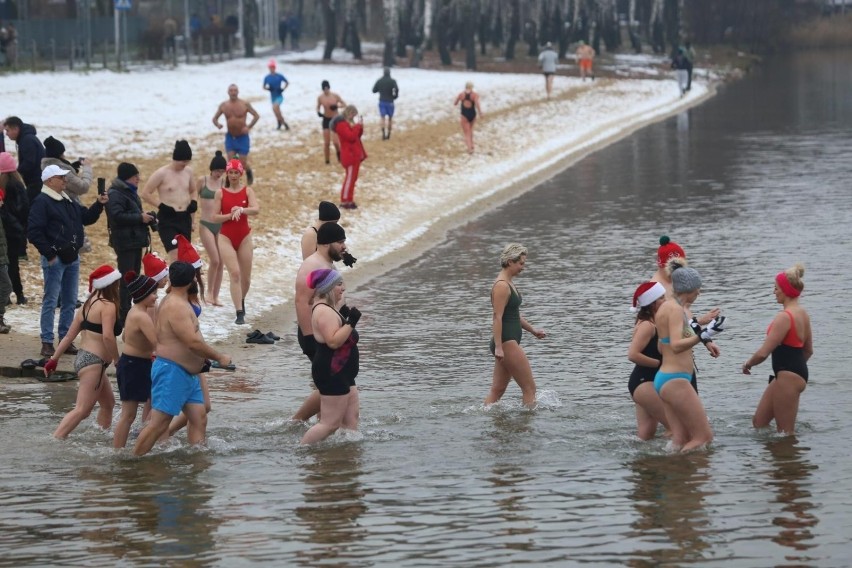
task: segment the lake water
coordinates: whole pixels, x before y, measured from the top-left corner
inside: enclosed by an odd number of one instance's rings
[[[847,566],[852,544],[852,459],[847,448],[850,426],[849,302],[843,291],[851,275],[848,174],[852,143],[852,52],[806,54],[772,62],[700,107],[647,128],[587,158],[536,189],[453,230],[424,255],[350,292],[350,303],[362,309],[361,432],[337,437],[312,449],[297,446],[305,426],[287,421],[308,390],[309,368],[288,328],[283,342],[238,352],[239,372],[213,376],[208,449],[188,448],[181,437],[142,460],[111,451],[110,436],[85,423],[64,443],[49,436],[73,402],[77,385],[5,380],[0,391],[0,565],[278,565],[381,566],[610,565]],[[720,305],[730,321],[719,341],[723,356],[714,361],[697,349],[701,395],[717,437],[709,450],[684,456],[667,454],[664,441],[639,442],[626,384],[632,365],[625,359],[634,317],[627,311],[635,286],[653,273],[657,239],[663,233],[680,243],[705,280],[698,310]],[[754,431],[749,421],[771,370],[768,361],[745,377],[739,367],[758,346],[774,313],[773,276],[798,260],[806,265],[804,302],[813,320],[815,354],[810,364],[811,381],[802,398],[796,438]],[[523,337],[539,389],[539,408],[531,413],[520,408],[520,392],[513,384],[500,405],[484,410],[493,363],[488,350],[490,312],[488,296],[502,246],[514,240],[529,247],[528,270],[516,280],[524,296],[524,317],[548,332],[546,340]]]

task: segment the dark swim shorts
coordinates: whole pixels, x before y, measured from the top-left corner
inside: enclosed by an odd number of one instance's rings
[[[317,344],[314,335],[304,335],[299,327],[297,325],[297,335],[298,343],[305,355],[312,361],[316,352]]]
[[[172,243],[177,234],[181,234],[191,241],[192,218],[191,214],[185,211],[177,212],[170,209],[161,209],[158,213],[159,235],[164,248],[168,252],[177,248],[177,245]]]
[[[121,355],[116,367],[116,373],[121,401],[134,402],[145,402],[150,399],[152,382],[151,377],[152,359],[125,355]]]

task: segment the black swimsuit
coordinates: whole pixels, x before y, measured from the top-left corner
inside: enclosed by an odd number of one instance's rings
[[[632,398],[635,391],[642,383],[649,382],[653,384],[655,376],[659,368],[659,364],[655,367],[647,367],[636,364],[629,378],[628,387],[629,392]],[[650,358],[655,359],[661,363],[662,357],[658,347],[658,335],[655,328],[654,336],[640,353]]]
[[[469,121],[467,122],[474,122],[477,115],[475,106],[472,98],[470,93],[465,93],[465,96],[461,103],[461,115]]]
[[[312,378],[321,395],[332,396],[344,396],[350,393],[350,387],[355,386],[355,379],[359,371],[359,352],[357,344],[359,338],[357,330],[353,329],[350,335],[344,343],[336,349],[332,349],[325,343],[316,342],[316,350],[312,364]],[[344,318],[336,312],[342,323]],[[314,309],[319,305],[328,305],[326,304],[315,304]]]

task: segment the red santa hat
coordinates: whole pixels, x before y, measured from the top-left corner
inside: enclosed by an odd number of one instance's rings
[[[145,275],[151,278],[157,282],[168,276],[168,265],[160,258],[156,254],[150,253],[146,253],[142,259]]]
[[[245,173],[244,167],[242,163],[239,159],[233,158],[228,162],[226,167],[226,171],[239,171],[241,175]]]
[[[113,267],[108,265],[102,265],[93,271],[89,276],[89,292],[93,292],[93,289],[99,290],[107,287],[113,283],[121,279],[121,275],[119,271]]]
[[[194,247],[182,234],[178,234],[172,241],[172,244],[177,245],[178,249],[178,260],[189,263],[196,269],[202,267],[203,263],[197,251]]]
[[[666,295],[666,290],[662,284],[658,282],[647,281],[638,286],[633,296],[633,302],[631,311],[636,312],[643,307],[651,305],[658,299]]]

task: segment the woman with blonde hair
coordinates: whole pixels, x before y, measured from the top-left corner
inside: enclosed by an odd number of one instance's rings
[[[759,364],[771,355],[773,373],[753,417],[754,428],[767,427],[774,418],[777,431],[789,434],[794,434],[800,396],[807,386],[808,378],[807,362],[813,354],[811,327],[809,315],[799,304],[799,297],[804,288],[803,280],[804,266],[797,264],[776,275],[774,287],[775,300],[784,307],[770,323],[763,345],[743,364],[742,372],[750,376],[752,367]]]
[[[356,209],[357,205],[354,200],[355,187],[358,177],[361,163],[368,157],[361,139],[363,135],[363,117],[359,116],[357,108],[353,105],[347,105],[341,114],[343,118],[333,127],[340,141],[340,162],[345,171],[345,175],[340,196],[340,207],[347,209]],[[355,116],[359,117],[356,123]]]
[[[473,83],[469,81],[465,84],[465,88],[455,99],[454,106],[460,105],[461,114],[460,119],[460,124],[462,129],[465,142],[469,154],[473,154],[474,150],[473,133],[474,125],[477,115],[483,115],[479,103],[480,99],[479,96],[473,89]]]
[[[518,243],[506,245],[501,254],[500,260],[502,268],[491,289],[492,317],[492,338],[490,344],[490,350],[495,359],[491,389],[485,400],[487,406],[499,401],[505,392],[510,380],[514,379],[522,391],[523,403],[527,408],[534,408],[536,401],[536,386],[528,359],[520,344],[523,329],[540,339],[546,337],[546,333],[542,330],[534,328],[520,313],[522,297],[512,280],[524,270],[527,256],[527,249]]]

